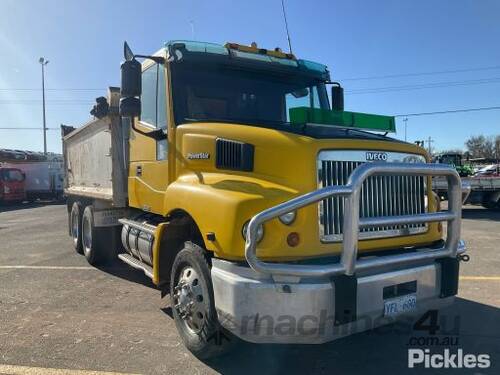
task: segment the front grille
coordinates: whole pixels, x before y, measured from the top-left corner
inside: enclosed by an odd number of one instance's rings
[[[360,217],[396,216],[417,214],[425,212],[425,192],[426,188],[425,177],[421,176],[373,176],[364,181],[360,196]],[[344,197],[331,197],[320,202],[320,233],[322,241],[329,242],[342,241],[343,234]],[[349,176],[355,168],[363,163],[362,161],[351,161],[319,160],[319,181],[320,187],[335,185],[346,185]],[[409,225],[396,225],[361,229],[359,239],[391,237],[420,233],[427,230],[426,224],[411,224]]]

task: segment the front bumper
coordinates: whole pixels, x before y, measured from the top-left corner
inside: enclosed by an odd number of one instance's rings
[[[276,281],[271,277],[264,276],[247,267],[219,259],[213,259],[212,277],[216,307],[221,325],[235,335],[244,340],[256,343],[280,343],[315,344],[323,343],[356,333],[368,330],[403,319],[407,319],[431,309],[440,308],[453,302],[453,295],[443,294],[442,277],[456,277],[458,283],[458,269],[455,276],[445,275],[443,264],[437,261],[412,267],[375,274],[366,274],[355,279],[355,292],[346,294],[345,285],[334,278],[306,278]],[[384,317],[384,288],[411,282],[416,282],[417,309],[409,313],[395,317]],[[346,301],[342,298],[355,298],[355,318],[339,325],[339,303],[343,305]],[[466,251],[464,247],[460,252]]]

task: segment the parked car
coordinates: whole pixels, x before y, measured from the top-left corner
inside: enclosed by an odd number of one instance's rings
[[[500,164],[493,164],[482,168],[477,171],[474,175],[474,177],[500,177]]]

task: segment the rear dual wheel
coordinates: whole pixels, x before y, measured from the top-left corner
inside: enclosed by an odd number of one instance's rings
[[[69,217],[69,224],[70,234],[72,238],[74,247],[76,252],[84,255],[89,263],[95,266],[104,264],[114,259],[116,252],[115,227],[96,227],[94,221],[94,213],[92,205],[84,208],[80,202],[74,202]]]
[[[493,201],[488,199],[483,201],[482,204],[482,205],[484,208],[493,210],[494,209],[500,209],[500,197],[497,201]]]
[[[73,245],[76,252],[83,255],[82,237],[81,232],[81,227],[83,212],[83,208],[81,202],[74,202],[72,206],[69,218],[69,224],[70,234],[73,241]]]
[[[92,206],[87,206],[84,210],[82,217],[81,233],[83,252],[89,264],[95,266],[108,263],[114,259],[115,253],[112,228],[104,227],[96,227],[94,221],[94,211]]]

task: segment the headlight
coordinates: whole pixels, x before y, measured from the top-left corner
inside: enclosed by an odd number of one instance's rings
[[[292,224],[296,217],[296,211],[291,211],[293,212],[289,212],[280,216],[279,215],[279,219],[283,224],[288,225]]]
[[[10,189],[8,186],[4,186],[4,193],[6,194],[10,193],[11,190]]]
[[[258,226],[257,233],[257,243],[259,243],[262,239],[264,235],[264,229],[262,224]],[[242,230],[242,235],[246,242],[247,227],[248,228],[249,221],[248,221],[243,225]]]

